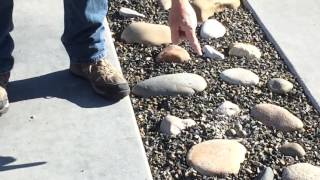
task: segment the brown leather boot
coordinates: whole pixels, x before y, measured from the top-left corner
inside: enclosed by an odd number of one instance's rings
[[[9,106],[9,102],[6,90],[6,87],[10,76],[10,72],[6,72],[8,73],[4,73],[0,74],[0,116],[8,111]]]
[[[121,72],[114,67],[106,60],[102,60],[94,63],[72,63],[70,66],[70,71],[74,74],[78,76],[82,77],[88,80],[91,84],[95,92],[109,99],[115,100],[119,100],[126,96],[130,94],[130,88],[127,81],[123,76]]]

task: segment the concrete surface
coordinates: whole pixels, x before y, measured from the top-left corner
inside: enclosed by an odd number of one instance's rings
[[[13,34],[16,44],[14,55],[16,60],[9,89],[9,98],[12,103],[8,113],[0,117],[0,180],[7,180],[110,180],[143,180],[152,179],[143,146],[129,97],[114,104],[93,93],[89,84],[85,81],[70,74],[67,70],[69,64],[67,55],[60,42],[60,37],[63,30],[63,12],[62,1],[32,0],[15,0],[15,9],[14,13],[15,29]],[[112,43],[110,33],[108,33],[109,58],[119,67],[119,63]]]
[[[292,72],[296,74],[300,82],[303,86],[310,99],[320,113],[320,83],[319,79],[320,75],[320,48],[319,44],[320,40],[320,25],[319,21],[320,17],[320,0],[314,0],[303,1],[299,0],[243,0],[245,6],[253,12],[257,20],[262,26],[270,39],[276,47],[288,65]]]

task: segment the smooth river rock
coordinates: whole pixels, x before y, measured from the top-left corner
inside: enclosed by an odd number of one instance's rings
[[[171,115],[167,115],[161,122],[160,127],[160,131],[165,134],[170,135],[177,135],[181,133],[181,131],[189,127],[196,125],[196,123],[194,120],[190,119],[182,119]]]
[[[132,92],[136,95],[143,97],[158,96],[176,96],[180,94],[181,95],[192,95],[196,92],[198,92],[202,91],[207,87],[207,83],[205,79],[202,77],[196,74],[188,73],[179,73],[177,74],[173,74],[163,75],[151,78],[144,81],[140,82],[133,88]]]
[[[136,11],[129,8],[121,7],[119,11],[119,14],[124,17],[131,18],[136,17],[140,17],[144,18],[146,16]]]
[[[215,38],[219,38],[224,36],[226,32],[226,29],[222,23],[221,23],[215,19],[207,19],[203,24],[201,28],[200,35],[202,38],[206,39]]]
[[[172,0],[159,0],[160,4],[161,5],[163,9],[167,10],[171,8],[172,4]]]
[[[280,78],[274,78],[272,79],[268,82],[268,86],[271,91],[275,93],[284,94],[290,92],[293,88],[293,84],[290,82],[284,79]]]
[[[188,52],[183,48],[179,46],[175,45],[170,45],[162,50],[157,57],[157,61],[162,62],[180,63],[184,63],[188,62],[191,58]]]
[[[129,26],[125,28],[121,35],[121,39],[128,43],[140,43],[148,45],[158,45],[167,44],[171,43],[171,31],[169,26],[157,24],[153,24],[142,22],[134,22],[129,25]]]
[[[228,69],[224,71],[220,74],[220,78],[224,81],[225,81],[231,84],[240,85],[255,85],[259,83],[259,78],[256,74],[249,70],[241,68],[231,68],[233,69]]]
[[[231,47],[229,53],[230,56],[246,57],[248,59],[260,59],[261,55],[261,53],[259,49],[255,46],[247,43],[233,43]]]
[[[240,164],[245,160],[246,149],[243,145],[238,142],[234,140],[226,140],[220,139],[218,140],[211,140],[203,142],[192,147],[187,156],[187,161],[195,170],[204,175],[210,176],[217,175],[237,174],[240,168]]]
[[[235,104],[229,101],[226,101],[222,103],[215,111],[216,114],[228,116],[234,116],[238,115],[241,111],[241,110],[238,105]]]
[[[293,156],[303,157],[306,153],[303,147],[297,143],[287,143],[285,144],[280,147],[279,146],[279,151],[283,154],[287,156],[291,156],[295,157]]]
[[[213,48],[213,47],[209,45],[205,45],[203,49],[204,55],[204,56],[214,60],[221,60],[225,59],[225,56],[217,50]]]
[[[319,166],[315,166],[308,163],[298,163],[287,167],[283,169],[282,176],[282,180],[319,180],[320,178],[320,168]]]
[[[199,22],[203,22],[206,20],[215,13],[223,11],[226,8],[238,9],[241,4],[240,0],[194,0],[192,3],[193,6],[197,15],[197,18]]]
[[[273,180],[274,178],[274,174],[272,168],[268,167],[267,167],[253,180]]]
[[[251,111],[251,116],[257,120],[258,120],[267,126],[283,131],[293,131],[301,129],[303,129],[303,123],[302,121],[287,110],[279,106],[271,104],[258,104],[253,107]]]

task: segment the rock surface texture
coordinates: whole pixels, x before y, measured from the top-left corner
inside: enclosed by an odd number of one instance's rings
[[[240,85],[255,85],[259,83],[259,78],[256,74],[249,70],[241,68],[233,68],[224,71],[220,74],[220,78],[224,81],[225,81],[231,84]]]
[[[160,131],[165,134],[170,135],[177,135],[181,133],[181,131],[187,128],[195,125],[196,123],[194,120],[190,119],[182,119],[174,116],[168,115],[161,121],[160,127]]]
[[[204,90],[207,86],[207,84],[206,80],[202,77],[196,74],[186,73],[180,73],[176,74],[173,74],[165,75],[154,77],[144,81],[140,82],[133,88],[132,92],[136,95],[143,97],[158,96],[176,96],[180,94],[181,95],[192,95],[196,92],[200,92]]]
[[[140,43],[148,45],[158,45],[167,44],[171,43],[171,32],[170,27],[165,25],[153,24],[142,22],[134,22],[129,25],[129,26],[125,28],[121,35],[121,39],[128,43]]]
[[[214,19],[207,19],[203,24],[201,28],[200,35],[202,38],[206,39],[215,38],[219,38],[224,36],[226,32],[226,29],[224,25],[218,21]]]
[[[284,94],[290,92],[293,88],[293,84],[290,82],[284,79],[280,78],[274,78],[272,79],[268,82],[268,86],[271,91],[275,93]]]
[[[260,121],[267,126],[271,126],[275,128],[276,129],[283,131],[293,131],[298,130],[303,128],[303,123],[302,121],[287,110],[279,106],[271,104],[257,104],[251,111],[251,116],[256,119]]]
[[[233,43],[231,47],[229,53],[230,56],[233,56],[244,57],[248,59],[260,59],[261,55],[261,53],[259,49],[255,46],[247,43]]]
[[[245,160],[246,148],[241,144],[236,141],[232,140],[224,140],[221,139],[217,140],[212,140],[203,142],[192,147],[188,153],[187,160],[192,167],[199,172],[204,175],[211,176],[216,175],[237,174],[240,168],[240,164]]]
[[[162,62],[182,63],[184,63],[188,62],[191,58],[189,54],[186,50],[179,46],[175,45],[170,45],[162,50],[157,57],[157,61]]]
[[[129,8],[121,7],[119,11],[119,13],[121,16],[131,18],[136,17],[140,17],[144,18],[146,16],[136,11]]]
[[[217,60],[221,60],[225,59],[225,56],[221,53],[215,49],[211,46],[209,45],[205,45],[203,48],[204,56],[209,58],[212,59]]]
[[[167,10],[171,8],[172,4],[172,0],[159,0],[160,4],[161,5],[163,9]]]
[[[272,168],[268,167],[267,167],[254,179],[257,180],[273,180],[274,178],[274,174]]]
[[[203,22],[206,20],[215,13],[223,11],[226,8],[238,9],[241,4],[240,0],[194,0],[192,3],[193,6],[197,15],[198,20],[199,22]]]
[[[238,105],[235,104],[229,101],[226,101],[222,103],[215,111],[216,114],[228,116],[234,116],[239,114],[241,110]]]
[[[282,179],[285,180],[319,180],[320,174],[320,167],[312,165],[308,163],[299,163],[292,165],[285,168],[284,169],[282,173]]]
[[[279,148],[279,151],[283,154],[287,156],[296,156],[301,157],[305,155],[306,153],[303,147],[297,143],[287,143],[283,145]]]

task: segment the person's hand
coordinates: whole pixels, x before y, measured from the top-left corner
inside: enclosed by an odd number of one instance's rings
[[[172,0],[172,6],[169,15],[169,23],[171,30],[171,34],[172,42],[176,44],[180,43],[181,40],[185,39],[189,41],[193,49],[200,55],[202,55],[201,47],[195,33],[196,28],[197,24],[197,18],[194,10],[188,0]]]

